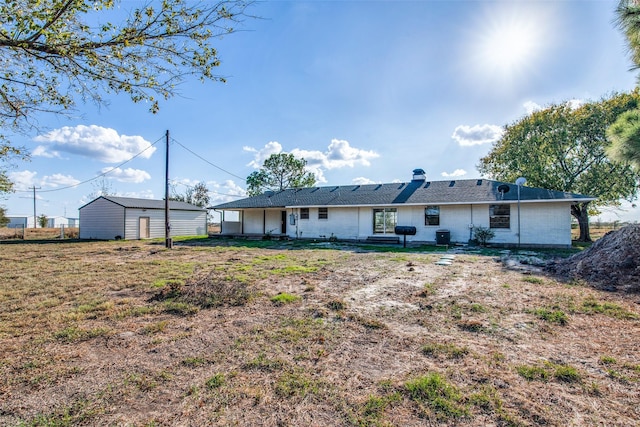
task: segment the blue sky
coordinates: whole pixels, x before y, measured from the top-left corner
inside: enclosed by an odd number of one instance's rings
[[[1,202],[11,215],[33,214],[32,186],[37,186],[37,214],[77,217],[79,208],[99,190],[101,180],[89,180],[112,169],[104,178],[111,190],[122,196],[160,198],[164,195],[164,134],[170,130],[170,178],[179,193],[199,181],[206,182],[215,205],[244,195],[245,179],[270,154],[282,151],[304,157],[322,185],[408,181],[414,168],[425,169],[428,180],[479,178],[476,166],[499,136],[502,126],[515,122],[534,109],[558,102],[596,100],[615,91],[629,91],[635,86],[636,74],[631,72],[624,39],[613,23],[616,0],[580,1],[424,1],[267,1],[254,5],[249,11],[261,19],[247,19],[238,32],[215,42],[223,62],[217,73],[227,78],[227,83],[188,81],[179,87],[180,95],[162,103],[160,112],[153,116],[146,105],[134,104],[125,96],[111,97],[108,107],[79,103],[76,118],[39,116],[41,131],[28,137],[16,136],[12,141],[31,150],[32,160],[9,170],[18,191]],[[626,206],[626,211],[606,214],[606,218],[640,219],[640,210]],[[125,1],[123,9],[139,2]]]

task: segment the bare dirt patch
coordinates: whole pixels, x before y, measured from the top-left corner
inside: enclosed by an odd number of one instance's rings
[[[442,253],[402,252],[367,252],[357,247],[326,245],[320,250],[290,242],[249,244],[209,240],[179,243],[172,251],[152,242],[122,242],[0,245],[0,424],[33,426],[102,425],[144,426],[255,425],[363,426],[486,425],[604,425],[637,426],[640,393],[640,356],[637,350],[640,310],[634,294],[604,292],[589,286],[570,285],[531,271],[524,273],[505,268],[498,255],[457,253],[451,265],[435,265]]]

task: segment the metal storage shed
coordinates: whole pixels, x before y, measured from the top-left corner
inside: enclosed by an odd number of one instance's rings
[[[151,238],[160,238],[165,236],[164,200],[158,200],[108,196],[101,196],[79,208],[80,225],[79,238],[84,239],[122,239],[131,240]],[[206,209],[184,202],[169,201],[171,236],[207,235],[207,213]]]

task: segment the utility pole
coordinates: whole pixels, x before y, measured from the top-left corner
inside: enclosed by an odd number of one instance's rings
[[[169,129],[166,132],[166,147],[165,170],[165,247],[171,249],[172,247],[172,240],[170,236],[170,225],[169,192]]]
[[[36,203],[36,191],[37,189],[41,189],[41,187],[35,187],[35,185],[32,187],[33,191],[33,211],[34,223],[33,227],[34,229],[37,228],[37,222]]]

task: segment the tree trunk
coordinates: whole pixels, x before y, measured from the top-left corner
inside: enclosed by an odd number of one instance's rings
[[[578,222],[580,234],[577,241],[582,242],[591,242],[589,226],[588,210],[588,206],[589,202],[585,202],[583,203],[578,203],[571,206],[571,212],[572,216],[576,218]]]

